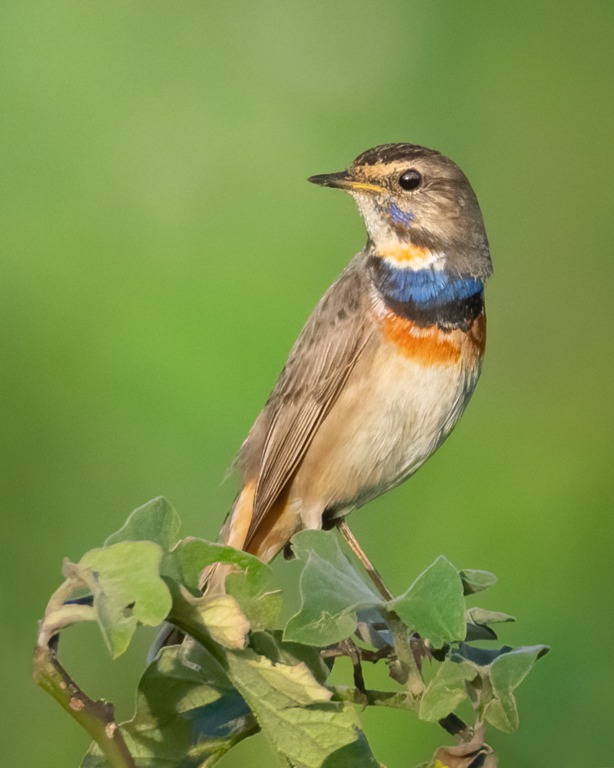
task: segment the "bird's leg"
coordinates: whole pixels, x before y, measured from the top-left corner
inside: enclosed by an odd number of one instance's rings
[[[392,600],[393,596],[386,586],[381,576],[370,560],[362,549],[353,533],[351,531],[346,521],[343,518],[336,523],[338,529],[345,539],[347,543],[363,566],[380,593],[387,602]]]

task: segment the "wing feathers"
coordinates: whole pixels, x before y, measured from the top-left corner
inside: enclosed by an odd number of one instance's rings
[[[355,260],[326,293],[312,314],[295,345],[262,414],[267,427],[262,437],[253,429],[242,450],[252,455],[254,447],[249,441],[260,439],[262,444],[252,519],[246,544],[250,541],[276,500],[296,471],[320,425],[332,408],[369,338],[373,329],[368,306],[368,286]]]

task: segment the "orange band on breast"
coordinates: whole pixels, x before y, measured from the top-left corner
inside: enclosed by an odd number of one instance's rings
[[[482,357],[485,348],[486,334],[486,319],[483,313],[473,323],[468,331],[457,330],[445,331],[435,326],[425,328],[418,326],[410,320],[399,316],[388,310],[379,319],[384,337],[393,344],[404,355],[426,365],[430,364],[447,365],[461,362],[466,365],[473,365]]]

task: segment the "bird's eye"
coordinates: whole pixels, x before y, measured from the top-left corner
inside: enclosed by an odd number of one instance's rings
[[[422,181],[422,175],[417,170],[411,169],[402,174],[399,179],[398,182],[402,189],[409,191],[414,190],[419,187]]]

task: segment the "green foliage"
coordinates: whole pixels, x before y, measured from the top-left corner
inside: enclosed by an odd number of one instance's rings
[[[177,541],[181,524],[178,514],[165,498],[159,497],[150,501],[133,511],[129,516],[125,524],[116,532],[110,535],[105,542],[105,547],[124,541],[151,541],[159,544],[166,554]]]
[[[430,641],[435,648],[439,648],[445,643],[464,639],[466,631],[465,614],[465,605],[463,597],[463,587],[458,570],[444,557],[440,556],[411,586],[406,593],[390,604],[407,626],[411,628]]]
[[[445,717],[457,707],[461,702],[467,698],[467,683],[475,678],[475,674],[466,664],[453,661],[446,658],[437,671],[434,677],[421,698],[418,715],[421,719],[435,722]]]
[[[370,768],[378,765],[360,728],[355,705],[392,706],[415,711],[420,719],[447,725],[458,706],[473,707],[474,723],[456,728],[463,743],[477,744],[476,754],[491,754],[480,730],[485,722],[505,732],[519,726],[514,691],[546,650],[546,646],[488,649],[470,644],[471,637],[497,639],[491,625],[514,621],[510,615],[466,605],[466,598],[494,584],[495,576],[483,571],[460,570],[441,556],[398,597],[386,602],[347,559],[333,533],[304,531],[293,539],[294,552],[302,564],[300,583],[301,608],[282,628],[278,626],[282,594],[272,587],[271,570],[253,555],[191,537],[179,540],[179,517],[164,499],[157,499],[134,511],[122,529],[108,538],[105,547],[88,552],[78,564],[65,563],[66,581],[52,597],[41,629],[35,667],[36,679],[95,737],[82,767],[128,766],[159,768],[210,766],[238,742],[261,729],[287,764],[299,768]],[[79,621],[96,620],[113,659],[126,650],[138,624],[157,625],[166,619],[185,634],[182,643],[161,648],[139,683],[135,715],[118,727],[105,707],[88,699],[57,661],[54,639],[62,629]],[[386,659],[396,690],[374,691],[363,685],[362,662]],[[202,595],[197,587],[202,570],[218,562],[229,568],[225,594]],[[328,680],[335,656],[348,655],[354,664],[354,685],[335,687]],[[92,602],[70,599],[86,590]],[[431,682],[425,682],[422,669],[427,669]]]
[[[159,545],[151,541],[123,541],[105,548],[94,549],[84,555],[79,564],[65,563],[64,574],[79,578],[90,590],[94,599],[93,605],[103,637],[114,659],[126,650],[139,622],[145,625],[157,626],[165,619],[171,609],[171,595],[160,574],[163,551]]]
[[[187,768],[211,764],[246,735],[258,729],[254,716],[229,680],[219,662],[200,645],[192,644],[188,649],[176,646],[163,649],[145,672],[139,684],[135,717],[122,726],[123,735],[130,752],[138,765],[168,768],[180,766]],[[109,765],[97,744],[93,744],[83,762],[83,768],[101,768]]]
[[[236,653],[228,656],[229,676],[255,715],[260,726],[272,740],[276,748],[292,766],[299,768],[317,768],[323,765],[339,767],[347,763],[347,748],[352,747],[352,764],[359,768],[378,766],[361,734],[354,708],[347,703],[332,701],[333,693],[318,682],[305,662],[286,657],[285,663],[278,663],[249,649],[240,654]]]
[[[319,531],[302,531],[293,538],[294,552],[305,564],[301,574],[300,587],[302,602],[300,611],[288,621],[284,634],[284,638],[311,645],[322,646],[332,644],[352,635],[357,627],[357,613],[359,609],[384,605],[381,596],[362,579],[343,554],[336,539],[331,536],[323,536]]]

